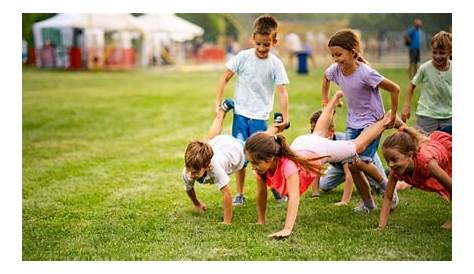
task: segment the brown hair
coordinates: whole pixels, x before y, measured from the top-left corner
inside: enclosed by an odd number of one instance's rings
[[[210,164],[211,160],[213,156],[213,152],[212,147],[208,144],[204,142],[198,141],[193,141],[188,144],[185,153],[185,164],[186,168],[191,168],[195,170],[198,170],[202,168],[207,168]]]
[[[313,112],[313,113],[310,118],[310,132],[313,132],[314,129],[316,124],[319,119],[320,115],[322,114],[322,110],[320,110]]]
[[[246,141],[244,149],[246,153],[251,155],[254,160],[259,161],[267,161],[274,157],[286,157],[288,158],[306,170],[320,176],[323,170],[320,164],[315,162],[317,160],[324,158],[324,157],[307,158],[300,156],[293,151],[288,144],[284,136],[279,134],[275,135],[269,135],[264,132],[259,132],[254,134]]]
[[[367,60],[362,57],[362,51],[360,39],[354,31],[350,29],[344,29],[337,32],[331,36],[328,43],[328,47],[338,46],[354,53],[357,60],[363,63],[368,64]]]
[[[400,151],[402,154],[407,155],[411,152],[415,154],[421,144],[427,141],[427,137],[422,134],[415,129],[410,127],[408,127],[401,129],[401,128],[385,139],[382,146],[383,149],[388,148],[394,148]]]
[[[256,34],[267,35],[271,35],[273,39],[275,39],[277,34],[278,28],[278,23],[276,19],[272,16],[267,14],[259,16],[255,21],[254,24],[254,35]]]
[[[440,31],[433,36],[431,41],[431,45],[432,49],[442,49],[451,51],[452,49],[452,34],[448,32],[444,31]]]

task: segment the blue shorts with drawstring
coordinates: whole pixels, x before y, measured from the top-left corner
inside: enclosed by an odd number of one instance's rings
[[[377,152],[381,137],[380,135],[378,138],[377,138],[367,146],[366,150],[365,150],[361,153],[358,154],[360,160],[364,161],[365,162],[372,163],[375,153]],[[348,127],[346,131],[346,139],[348,140],[352,140],[357,138],[361,133],[364,129],[357,129]]]
[[[265,120],[253,119],[234,113],[233,123],[232,128],[232,136],[235,138],[245,142],[253,133],[267,130],[267,121]],[[248,163],[247,159],[243,167],[246,167]]]

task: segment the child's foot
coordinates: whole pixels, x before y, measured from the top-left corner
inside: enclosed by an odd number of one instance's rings
[[[233,202],[233,204],[234,206],[243,205],[245,204],[246,200],[243,194],[238,194],[234,197]]]
[[[441,227],[445,229],[452,229],[452,221],[451,219],[447,221],[441,226]]]
[[[225,112],[227,112],[233,109],[234,109],[234,101],[231,99],[226,99],[222,102],[221,107],[224,111]]]
[[[372,208],[367,207],[362,201],[358,206],[353,209],[355,213],[356,212],[359,213],[368,214],[372,211],[378,208],[377,207],[375,204],[374,204]]]
[[[275,199],[277,203],[281,203],[279,204],[286,203],[288,201],[288,197],[280,197],[279,199]]]
[[[320,198],[320,194],[318,193],[312,193],[310,197],[313,198]]]
[[[397,190],[395,189],[393,193],[393,195],[390,208],[391,211],[396,210],[394,209],[398,206],[399,202],[399,199]]]

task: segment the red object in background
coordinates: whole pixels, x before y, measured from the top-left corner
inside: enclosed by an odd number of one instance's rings
[[[206,48],[203,48],[199,53],[199,60],[202,61],[223,61],[225,58],[225,54],[224,50],[216,47],[210,47]]]
[[[80,69],[82,65],[82,58],[81,49],[78,47],[71,47],[69,51],[70,63],[69,69]]]
[[[135,50],[132,48],[126,48],[128,49],[123,49],[123,57],[122,55],[123,60],[123,64],[125,68],[133,68],[135,64],[136,58]]]
[[[35,48],[28,48],[28,51],[27,64],[31,65],[35,65],[36,63],[36,52]]]

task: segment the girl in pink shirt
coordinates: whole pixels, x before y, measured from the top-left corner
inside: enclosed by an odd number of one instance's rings
[[[385,158],[391,170],[388,180],[387,190],[384,199],[379,222],[379,227],[383,228],[387,225],[389,212],[389,203],[397,181],[402,180],[411,185],[420,189],[437,193],[446,200],[451,201],[452,171],[452,138],[450,134],[440,131],[435,131],[427,137],[418,132],[416,129],[408,127],[399,120],[400,127],[398,131],[386,138],[383,144],[382,149]],[[451,220],[447,220],[441,227],[450,229],[452,225]]]
[[[384,119],[377,122],[367,128],[354,140],[335,141],[325,138],[327,132],[331,123],[335,107],[342,96],[342,92],[337,92],[323,111],[314,129],[312,134],[304,135],[297,137],[290,147],[283,135],[273,135],[276,131],[259,132],[252,135],[246,142],[244,150],[247,159],[252,165],[257,177],[257,190],[256,199],[258,223],[265,224],[266,216],[267,186],[277,190],[281,195],[289,197],[285,225],[282,230],[269,235],[269,237],[276,238],[286,237],[290,235],[296,220],[300,197],[322,173],[322,165],[328,161],[340,161],[354,157],[365,149],[374,139],[379,137],[385,128],[390,115],[386,115]]]

